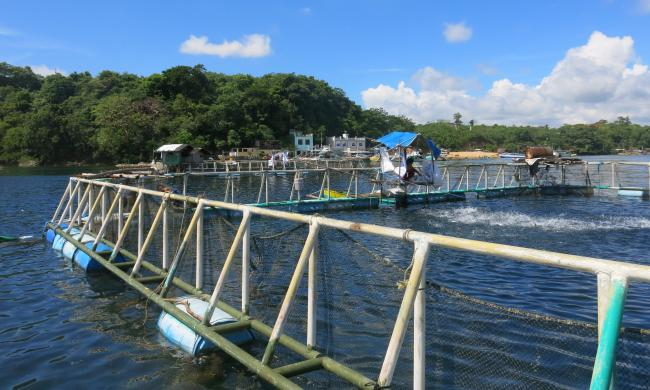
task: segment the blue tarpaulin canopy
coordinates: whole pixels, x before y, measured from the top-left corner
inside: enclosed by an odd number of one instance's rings
[[[376,140],[385,145],[387,148],[392,149],[399,146],[403,147],[407,147],[411,145],[415,140],[417,138],[418,134],[410,132],[402,132],[396,131],[388,134]]]
[[[428,148],[433,154],[435,158],[439,157],[441,152],[439,148],[429,139],[424,139],[420,134],[409,132],[404,132],[394,131],[376,140],[376,141],[385,145],[388,149],[392,149],[398,147],[405,148],[411,146],[419,136],[421,139]]]

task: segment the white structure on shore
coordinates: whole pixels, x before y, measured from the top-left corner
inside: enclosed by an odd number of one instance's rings
[[[366,151],[366,139],[363,137],[349,137],[347,133],[343,133],[341,137],[327,137],[327,143],[332,151]]]
[[[308,152],[313,150],[314,148],[313,138],[313,134],[302,134],[301,132],[293,131],[294,139],[294,144],[297,155],[303,152]]]

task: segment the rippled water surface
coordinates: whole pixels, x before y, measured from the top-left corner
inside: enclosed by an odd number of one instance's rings
[[[45,242],[0,247],[0,367],[0,385],[4,388],[136,387],[181,388],[253,388],[266,386],[231,360],[217,354],[201,361],[186,356],[165,343],[154,326],[159,310],[109,275],[88,276],[52,250]],[[427,381],[435,386],[465,388],[486,387],[582,388],[588,383],[595,347],[594,321],[596,317],[595,276],[434,248],[426,275],[429,282],[427,317]],[[329,212],[334,217],[574,254],[650,264],[650,202],[635,198],[607,197],[590,198],[549,196],[478,200],[410,207],[402,210],[386,209]],[[326,230],[321,236],[319,268],[319,348],[372,378],[376,377],[403,291],[396,287],[410,261],[411,248],[399,242]],[[51,215],[67,182],[67,175],[23,175],[0,177],[0,235],[40,235],[43,224]],[[299,229],[284,237],[264,240],[263,234],[257,234],[252,282],[253,315],[272,324],[300,247],[295,245],[307,232]],[[642,368],[628,369],[648,357],[647,338],[627,334],[621,346],[622,361],[629,363],[621,379],[628,388],[644,388],[650,374]],[[632,282],[625,310],[624,325],[634,328],[650,328],[650,288]],[[408,336],[395,377],[396,388],[410,385],[411,341]],[[297,334],[304,330],[304,292],[302,287],[287,331]],[[321,387],[342,386],[331,378],[318,374],[298,379],[301,385]],[[219,252],[221,244],[215,239],[207,248]],[[252,353],[262,353],[263,345],[247,346]],[[271,226],[265,234],[283,230],[287,226]],[[270,261],[271,253],[285,253],[284,258]],[[215,223],[212,229],[227,229]]]

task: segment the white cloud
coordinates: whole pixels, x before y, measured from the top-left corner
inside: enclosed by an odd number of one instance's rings
[[[68,74],[64,71],[60,69],[55,68],[51,68],[45,65],[31,65],[30,67],[34,73],[43,76],[49,76],[55,74],[60,74],[65,75]]]
[[[212,55],[222,57],[243,57],[247,58],[262,57],[268,56],[271,52],[270,37],[262,34],[252,34],[250,35],[245,35],[241,41],[229,41],[225,40],[220,44],[209,43],[207,36],[196,37],[192,35],[185,41],[181,44],[180,53],[200,55]]]
[[[472,36],[473,32],[471,28],[466,26],[464,22],[458,23],[446,23],[444,28],[443,33],[447,42],[452,43],[458,43],[468,41]]]
[[[402,81],[395,87],[382,84],[361,92],[365,107],[382,107],[392,114],[404,114],[421,123],[439,119],[451,118],[454,112],[461,112],[465,118],[472,118],[482,123],[536,124],[588,123],[604,119],[612,120],[621,115],[641,123],[650,123],[650,73],[647,65],[638,62],[634,50],[634,43],[632,37],[609,37],[597,31],[592,34],[585,45],[568,50],[564,58],[557,63],[549,75],[543,78],[535,85],[515,83],[507,78],[495,81],[486,93],[480,96],[474,96],[468,92],[472,85],[471,81],[451,76],[429,67],[418,70],[413,76],[411,86]]]

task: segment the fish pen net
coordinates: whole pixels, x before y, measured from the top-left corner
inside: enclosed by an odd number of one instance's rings
[[[561,316],[541,310],[523,310],[515,303],[508,305],[506,299],[490,299],[490,293],[498,295],[498,287],[478,277],[472,289],[464,290],[440,281],[446,268],[458,266],[474,257],[449,250],[433,249],[428,261],[426,281],[426,383],[430,386],[444,388],[586,388],[590,382],[598,340],[594,300],[594,316],[592,321]],[[318,235],[316,289],[317,350],[373,379],[377,378],[403,296],[413,251],[412,244],[322,227]],[[254,216],[250,226],[250,315],[273,327],[308,232],[306,225],[288,221]],[[614,378],[617,387],[629,389],[646,389],[650,372],[650,331],[642,329],[643,322],[637,319],[645,306],[638,304],[640,297],[648,296],[648,286],[632,283],[629,290],[627,304],[634,319],[624,318],[624,325],[631,323],[620,334]],[[203,291],[209,294],[215,286],[242,216],[221,210],[204,209]],[[307,323],[307,268],[288,318],[284,333],[305,343]],[[169,261],[174,257],[195,210],[173,201],[168,211]],[[413,337],[411,320],[393,379],[392,388],[412,387]],[[238,309],[241,305],[241,251],[238,250],[220,296],[222,301]],[[194,286],[196,278],[196,239],[193,235],[179,265],[177,276]],[[317,371],[294,378],[299,385],[322,388],[349,385],[342,380],[323,371]],[[145,195],[143,206],[144,236],[148,232],[160,204],[158,199]],[[279,345],[270,364],[275,367],[296,362],[301,358]],[[162,249],[161,240],[155,239],[145,259],[161,267]],[[123,245],[125,249],[137,254],[137,226],[134,222]],[[265,337],[246,347],[250,353],[261,359],[266,345]],[[109,225],[107,238],[114,243],[117,238],[117,217]],[[550,289],[546,296],[528,296],[522,291],[523,299],[554,299]],[[596,289],[593,275],[584,275],[586,283],[593,284],[594,297]],[[125,214],[129,211],[134,199],[125,196]],[[182,295],[180,290],[172,290],[170,297]],[[158,225],[155,235],[162,235],[162,225]]]

